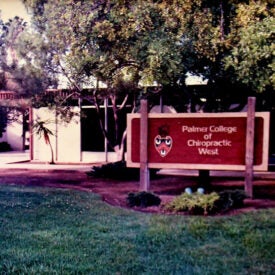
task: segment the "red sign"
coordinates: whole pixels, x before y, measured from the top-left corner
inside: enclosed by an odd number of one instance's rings
[[[222,114],[149,114],[148,123],[148,166],[154,168],[174,168],[195,169],[244,170],[245,166],[246,126],[247,121],[245,113],[226,113]],[[255,126],[254,163],[256,170],[266,170],[268,163],[268,141],[269,119],[269,113],[256,113]],[[139,167],[140,151],[140,116],[130,114],[128,117],[127,160],[128,167]]]

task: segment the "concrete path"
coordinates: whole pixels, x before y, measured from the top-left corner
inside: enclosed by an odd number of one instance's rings
[[[30,158],[28,150],[24,152],[10,152],[0,153],[0,169],[20,169],[41,170],[70,170],[89,171],[93,165],[94,164],[52,164],[41,162],[38,163],[34,162],[30,162]]]
[[[29,151],[24,152],[10,152],[0,153],[0,169],[19,169],[42,170],[64,170],[85,171],[83,172],[90,171],[93,165],[100,165],[100,162],[92,164],[83,163],[77,164],[56,164],[42,163],[30,162]],[[193,170],[171,169],[161,169],[159,173],[163,175],[188,176],[198,176],[198,170]],[[210,177],[245,177],[245,173],[241,171],[210,171]],[[258,179],[274,179],[275,182],[275,172],[265,171],[267,172],[254,172],[254,177]]]
[[[30,159],[29,156],[29,152],[27,151],[20,152],[16,151],[12,151],[10,152],[0,152],[0,165],[12,163],[28,161]]]

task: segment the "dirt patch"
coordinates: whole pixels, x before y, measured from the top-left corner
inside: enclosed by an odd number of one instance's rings
[[[139,181],[122,181],[106,179],[97,179],[88,177],[84,172],[76,171],[46,170],[0,169],[0,184],[17,184],[48,187],[73,189],[96,193],[100,195],[102,200],[114,206],[127,208],[126,199],[128,193],[139,191]],[[159,196],[163,203],[170,201],[176,196],[181,194],[187,186],[195,190],[198,186],[198,179],[194,176],[160,176],[150,181],[150,190]],[[254,199],[246,199],[244,208],[232,211],[228,214],[236,214],[264,208],[275,208],[275,179],[256,179],[253,184],[254,188]],[[209,191],[217,191],[233,189],[243,189],[244,181],[242,178],[216,177],[211,179],[211,185],[208,187]],[[138,211],[158,213],[163,213],[162,207],[150,207],[146,208],[132,208]]]

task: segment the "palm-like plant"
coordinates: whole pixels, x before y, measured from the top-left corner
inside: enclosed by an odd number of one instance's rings
[[[46,146],[47,145],[49,145],[51,152],[51,159],[50,164],[54,164],[54,157],[53,148],[50,140],[50,136],[52,136],[55,134],[45,125],[49,123],[49,121],[42,121],[36,120],[36,121],[33,125],[33,127],[32,127],[34,131],[39,137],[40,139],[43,135]]]

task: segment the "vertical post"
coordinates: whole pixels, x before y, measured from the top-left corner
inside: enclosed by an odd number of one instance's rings
[[[140,129],[140,191],[148,191],[149,189],[149,179],[148,158],[148,102],[146,99],[142,99],[141,102],[141,107],[140,112],[141,110]]]
[[[106,97],[104,101],[104,128],[107,133],[108,130],[108,98]],[[105,158],[105,162],[108,162],[108,148],[107,139],[105,135],[104,140],[104,146]]]
[[[198,181],[199,185],[205,188],[209,189],[210,187],[210,182],[211,184],[210,177],[210,171],[208,170],[199,170],[199,177]]]
[[[29,137],[29,144],[30,160],[32,161],[34,158],[34,148],[33,144],[34,146],[33,137],[33,109],[31,106],[29,109],[29,134],[30,132]]]
[[[57,106],[55,109],[55,136],[54,134],[55,138],[55,162],[59,161],[58,160],[59,154],[59,146],[58,131],[58,121]],[[53,159],[52,162],[54,162]]]
[[[246,151],[245,162],[246,166],[245,175],[245,191],[250,198],[253,198],[253,171],[254,151],[254,147],[255,125],[255,106],[256,101],[255,97],[249,97],[248,100],[247,120],[246,139]]]
[[[163,102],[163,97],[161,93],[160,96],[160,113],[163,113],[164,109]]]
[[[82,145],[82,132],[81,128],[82,129],[81,125],[82,121],[81,123],[82,109],[82,99],[80,98],[78,98],[78,102],[79,114],[80,115],[79,120],[80,125],[79,129],[80,145],[79,158],[81,163],[83,160]]]

